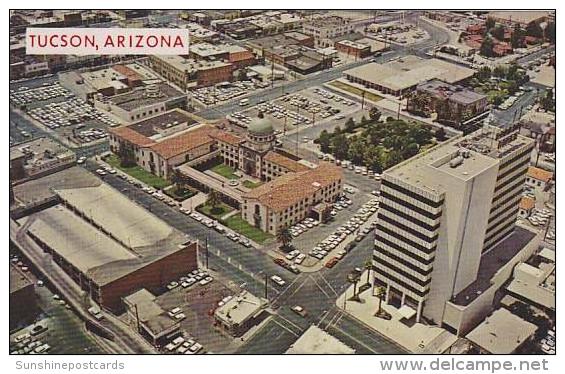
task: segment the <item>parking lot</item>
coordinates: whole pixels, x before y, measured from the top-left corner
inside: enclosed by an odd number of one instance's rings
[[[47,82],[40,86],[32,89],[24,85],[10,91],[10,102],[16,107],[24,111],[37,123],[49,129],[59,136],[62,140],[70,142],[74,146],[91,144],[104,141],[107,136],[106,128],[118,125],[107,116],[73,94],[58,83]],[[23,138],[28,134],[22,133]]]
[[[359,110],[361,106],[353,101],[318,87],[313,87],[291,95],[285,95],[275,100],[262,103],[250,108],[232,113],[228,117],[229,120],[242,126],[245,126],[250,123],[252,119],[257,117],[258,113],[262,112],[268,120],[270,120],[277,134],[285,133],[301,126],[317,125],[324,121],[345,119],[345,116]]]
[[[210,271],[201,269],[197,274],[188,274],[177,281],[178,285],[158,296],[156,302],[163,308],[181,320],[181,328],[185,341],[191,340],[199,344],[203,347],[201,351],[190,353],[198,353],[224,351],[233,339],[215,328],[213,313],[217,307],[241,291],[238,286]],[[184,353],[185,351],[181,348],[182,344],[180,344],[172,351],[170,346],[162,350],[166,353]],[[188,280],[202,273],[201,280],[193,282]],[[204,285],[200,281],[208,278],[212,279]]]
[[[265,82],[258,80],[243,80],[245,81],[232,82],[228,82],[217,84],[214,86],[200,88],[193,91],[192,96],[197,102],[206,106],[221,104],[238,97],[255,92],[257,90],[270,86],[269,82]]]

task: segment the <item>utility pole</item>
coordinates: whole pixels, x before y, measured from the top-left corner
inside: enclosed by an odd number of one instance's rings
[[[267,299],[268,301],[268,274],[265,274],[264,292],[264,293],[266,301]]]
[[[362,98],[361,109],[364,109],[365,97],[366,91],[363,90],[362,93]]]
[[[208,265],[209,263],[209,247],[208,245],[209,237],[207,234],[206,238],[205,247],[205,258],[206,268],[208,271],[209,267]]]
[[[397,116],[397,120],[399,120],[401,106],[401,102],[399,100],[398,107]]]

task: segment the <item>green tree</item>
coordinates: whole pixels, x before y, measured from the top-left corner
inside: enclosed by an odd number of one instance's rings
[[[217,213],[219,209],[219,205],[221,204],[221,198],[219,193],[215,190],[211,189],[208,194],[207,201],[206,199],[206,204],[212,207],[211,211],[214,213]]]
[[[403,159],[407,159],[417,154],[419,150],[419,145],[416,143],[410,143],[405,147],[404,147],[402,151],[402,155]]]
[[[136,165],[135,154],[132,148],[128,147],[120,147],[118,150],[118,155],[120,159],[120,166],[125,168],[132,167]]]
[[[490,34],[491,32],[491,35],[500,41],[504,40],[505,29],[504,26],[500,25],[498,25],[491,29]]]
[[[283,248],[288,248],[292,240],[292,236],[288,227],[289,226],[285,226],[278,231],[276,235],[276,238],[279,243],[281,243]]]
[[[494,45],[493,41],[491,37],[487,35],[488,36],[485,36],[482,43],[480,47],[480,54],[487,57],[493,57],[494,55],[493,49]]]
[[[385,154],[383,146],[376,146],[372,145],[367,147],[363,155],[363,163],[370,169],[378,173],[381,173],[383,169],[383,154]]]
[[[348,132],[353,132],[353,131],[355,128],[355,121],[351,117],[346,121],[345,126],[345,131]]]
[[[247,80],[247,74],[245,70],[243,68],[239,70],[237,78],[240,81]]]
[[[380,110],[376,107],[372,107],[369,111],[369,117],[371,121],[377,122],[379,121],[382,114]]]
[[[490,17],[488,17],[485,23],[485,27],[487,31],[487,32],[494,27],[496,23],[494,19]]]
[[[555,23],[551,22],[549,23],[548,23],[544,31],[544,35],[546,40],[547,40],[551,43],[555,43],[556,41],[556,28]]]
[[[348,155],[349,143],[347,137],[343,134],[338,134],[332,138],[332,146],[333,156],[337,159],[341,160],[346,159],[347,155]]]
[[[520,48],[524,47],[525,43],[524,42],[525,35],[525,31],[521,28],[519,24],[516,24],[512,32],[511,37],[511,44],[512,48]]]
[[[534,21],[531,21],[526,27],[526,35],[538,38],[543,38],[544,34],[543,30],[538,22]]]
[[[354,272],[349,274],[348,273],[347,279],[349,283],[353,284],[354,289],[353,290],[354,293],[351,299],[352,300],[360,301],[358,294],[357,296],[357,285],[360,279],[360,275],[356,272]]]
[[[384,298],[386,294],[386,291],[384,287],[380,286],[379,285],[376,289],[375,294],[379,301],[377,310],[376,314],[380,314],[381,313],[381,309],[382,301]]]
[[[330,153],[331,136],[328,132],[328,131],[324,129],[320,134],[319,138],[318,139],[318,144],[319,142],[321,152],[326,153]]]
[[[477,78],[481,80],[482,81],[488,80],[491,77],[492,73],[491,69],[487,66],[482,66],[477,73]]]
[[[446,132],[444,128],[442,127],[441,127],[437,129],[435,133],[435,137],[437,141],[441,142],[446,140]]]
[[[366,283],[369,284],[370,284],[370,278],[371,272],[373,268],[373,264],[371,259],[370,259],[366,261],[365,260],[364,267],[367,272],[367,279]]]
[[[349,145],[348,152],[348,157],[354,164],[359,165],[363,163],[364,153],[366,149],[367,145],[363,138],[355,138],[355,140],[351,141]]]

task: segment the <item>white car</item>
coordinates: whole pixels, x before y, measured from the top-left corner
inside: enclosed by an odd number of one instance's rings
[[[274,275],[272,277],[271,275],[271,280],[279,286],[283,287],[286,283],[280,276]]]

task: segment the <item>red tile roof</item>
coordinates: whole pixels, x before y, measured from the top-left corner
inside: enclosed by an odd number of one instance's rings
[[[120,127],[112,128],[108,131],[112,134],[124,140],[140,147],[146,147],[151,145],[155,143],[154,141],[147,137],[133,130],[127,126],[122,126]]]
[[[546,182],[550,181],[553,177],[553,173],[536,167],[530,166],[528,169],[528,176],[534,179]]]
[[[169,159],[209,143],[215,142],[211,135],[211,134],[218,130],[212,125],[204,125],[199,127],[164,140],[151,146],[151,149],[165,159]]]
[[[243,196],[246,199],[251,199],[258,200],[260,203],[277,212],[281,211],[301,201],[307,197],[311,196],[317,191],[339,180],[342,180],[342,169],[329,163],[323,162],[317,168],[306,171],[295,173],[289,173],[279,177],[252,190]]]
[[[219,130],[211,134],[211,136],[219,141],[229,144],[234,145],[239,145],[242,141],[243,143],[244,139],[240,137],[222,130]]]
[[[279,153],[272,151],[270,151],[265,155],[264,160],[265,160],[278,165],[292,172],[296,172],[309,170],[310,169],[306,166]]]
[[[521,202],[520,200],[519,208],[525,210],[529,211],[535,207],[535,201],[533,198],[525,196],[526,197],[522,197]]]

